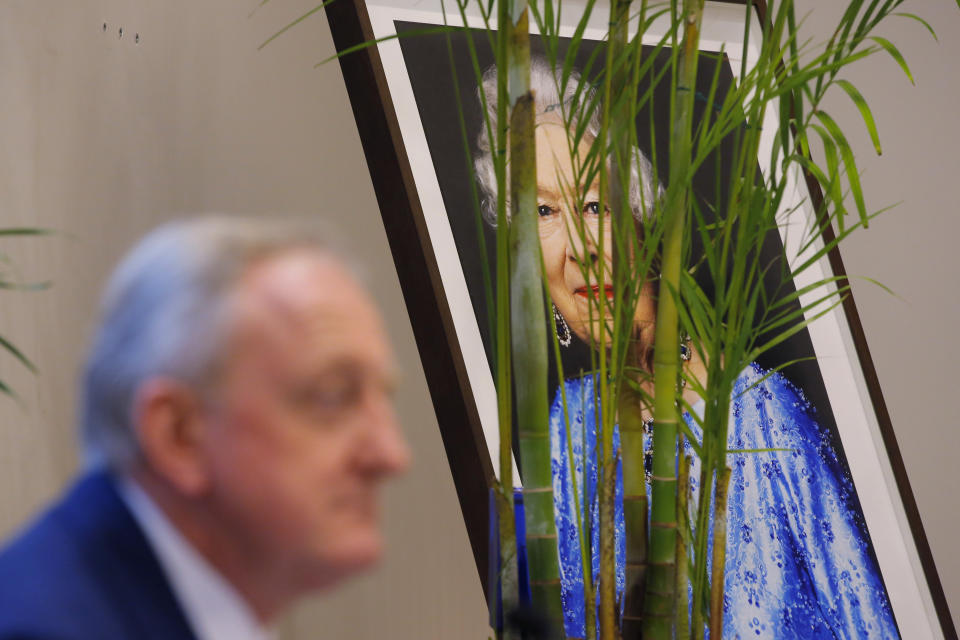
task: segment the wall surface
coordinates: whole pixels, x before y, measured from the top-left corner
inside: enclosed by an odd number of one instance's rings
[[[836,91],[823,107],[846,127],[861,170],[861,180],[872,211],[896,204],[893,209],[878,216],[866,231],[852,235],[840,250],[848,273],[853,277],[853,292],[894,430],[954,621],[960,632],[960,556],[953,547],[960,522],[960,475],[953,472],[960,449],[960,412],[956,408],[953,370],[960,358],[960,343],[955,330],[960,324],[960,253],[957,242],[960,226],[955,194],[960,165],[960,130],[955,119],[960,96],[960,12],[954,0],[908,0],[899,10],[922,15],[937,32],[938,43],[921,24],[907,18],[895,18],[877,32],[896,44],[909,64],[916,84],[912,85],[891,57],[882,52],[840,74],[859,89],[871,106],[877,123],[884,155],[877,157],[856,108],[843,91]],[[801,15],[808,11],[799,39],[821,44],[830,36],[842,10],[834,0],[797,0]],[[863,279],[872,278],[892,290],[894,295]]]
[[[78,466],[73,435],[75,376],[94,320],[99,289],[112,264],[142,232],[168,219],[199,212],[317,216],[328,219],[341,238],[333,242],[366,266],[367,277],[383,310],[403,370],[398,411],[416,458],[411,472],[387,491],[385,521],[388,537],[386,560],[377,572],[354,581],[334,595],[306,603],[284,622],[284,638],[486,638],[485,604],[419,360],[338,65],[312,66],[334,52],[323,14],[258,53],[257,46],[278,29],[316,4],[308,0],[273,2],[248,18],[259,1],[203,0],[124,1],[0,0],[0,226],[33,225],[58,230],[53,238],[1,241],[26,280],[52,280],[52,289],[39,293],[1,292],[0,334],[13,340],[36,361],[40,373],[35,378],[5,356],[0,358],[0,378],[12,384],[23,400],[18,404],[0,397],[0,537],[5,537],[60,491]]]
[[[417,456],[412,472],[389,491],[386,518],[389,549],[384,566],[332,596],[306,603],[284,622],[284,638],[484,638],[486,633],[484,605],[433,412],[339,70],[335,64],[311,68],[334,51],[322,12],[262,51],[255,47],[282,25],[315,5],[310,0],[273,1],[248,18],[257,1],[0,0],[0,226],[35,225],[58,230],[52,238],[3,240],[0,249],[14,258],[17,272],[27,281],[53,281],[49,292],[0,292],[0,334],[16,341],[38,364],[36,377],[0,356],[0,378],[15,386],[21,401],[0,400],[0,537],[9,534],[62,488],[78,466],[72,432],[76,373],[96,312],[96,296],[109,268],[138,235],[169,218],[206,211],[322,216],[337,226],[344,246],[368,266],[369,280],[387,316],[399,360],[406,366],[398,409]],[[877,159],[844,94],[835,96],[826,107],[850,129],[872,209],[902,202],[842,249],[848,272],[877,279],[895,291],[898,298],[862,280],[854,284],[855,295],[906,467],[956,623],[960,626],[960,556],[949,547],[960,522],[960,477],[950,471],[960,450],[952,377],[960,346],[952,331],[960,322],[956,280],[960,270],[960,222],[953,199],[960,129],[951,121],[960,97],[960,14],[953,0],[910,0],[904,9],[924,14],[939,32],[938,45],[918,23],[903,18],[884,29],[911,63],[917,85],[912,88],[892,60],[880,54],[846,74],[872,103],[885,153]],[[814,9],[801,31],[818,43],[828,38],[838,10],[832,0],[798,0],[802,10]]]

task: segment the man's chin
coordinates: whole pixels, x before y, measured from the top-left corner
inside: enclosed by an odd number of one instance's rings
[[[327,556],[331,565],[336,567],[338,573],[347,575],[357,572],[361,572],[372,567],[377,564],[383,555],[384,545],[382,535],[378,532],[366,532],[352,535],[336,548],[328,551]]]
[[[323,592],[351,578],[374,568],[383,556],[383,545],[379,536],[363,536],[364,540],[354,539],[335,548],[325,547],[322,553],[316,555],[311,562],[303,562],[300,582],[305,592]],[[312,568],[307,570],[307,565]]]

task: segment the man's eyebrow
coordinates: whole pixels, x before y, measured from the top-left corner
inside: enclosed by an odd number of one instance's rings
[[[322,363],[318,362],[312,372],[316,376],[324,376],[345,373],[352,373],[365,370],[367,366],[364,362],[351,355],[345,354],[338,355],[334,354],[327,358]]]
[[[311,377],[318,378],[324,378],[337,375],[362,376],[372,375],[388,386],[395,386],[401,375],[401,368],[395,364],[391,364],[384,367],[375,366],[368,362],[349,355],[334,357],[311,373]]]

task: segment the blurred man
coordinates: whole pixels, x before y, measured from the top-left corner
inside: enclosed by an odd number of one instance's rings
[[[102,321],[86,366],[80,423],[91,470],[63,498],[0,554],[0,638],[252,640],[269,637],[269,623],[299,595],[327,588],[374,563],[383,549],[378,520],[378,493],[382,480],[405,469],[410,455],[395,419],[391,394],[394,372],[391,352],[375,304],[341,263],[306,239],[252,222],[218,218],[171,224],[152,233],[131,252],[114,274],[104,298]]]

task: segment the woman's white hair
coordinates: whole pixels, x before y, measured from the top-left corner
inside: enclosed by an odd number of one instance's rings
[[[581,87],[581,76],[572,70],[565,86],[561,86],[561,76],[544,57],[532,56],[530,63],[530,80],[534,99],[537,124],[548,118],[563,121],[571,131],[583,126],[583,140],[589,144],[600,134],[599,106],[593,88],[588,86]],[[485,120],[477,139],[478,152],[474,160],[475,171],[481,190],[481,214],[490,225],[496,226],[497,181],[490,139]],[[652,165],[646,155],[635,147],[632,155],[629,201],[634,217],[639,220],[653,210],[654,194],[661,195],[662,188],[655,189]],[[495,64],[486,70],[477,91],[478,99],[485,110],[492,132],[497,130],[497,70]],[[507,211],[509,216],[510,208],[508,188]]]
[[[134,460],[140,451],[132,427],[133,398],[139,386],[150,377],[170,376],[202,392],[213,381],[225,357],[232,326],[230,298],[237,280],[256,262],[293,249],[325,251],[317,236],[303,226],[220,216],[178,221],[162,226],[146,236],[126,256],[111,276],[101,303],[101,319],[84,370],[79,422],[88,465],[108,465],[118,468]]]

